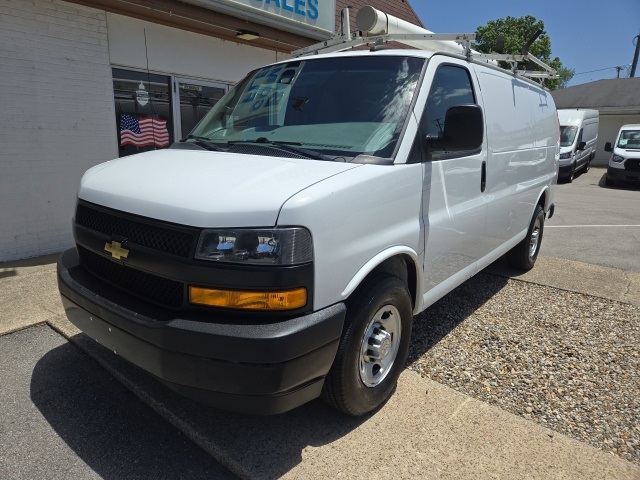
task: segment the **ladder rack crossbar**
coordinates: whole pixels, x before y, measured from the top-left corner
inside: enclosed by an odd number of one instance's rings
[[[476,34],[383,34],[364,37],[359,35],[353,34],[351,38],[344,36],[337,36],[332,39],[292,51],[293,56],[301,56],[309,54],[327,53],[345,50],[358,46],[383,42],[408,40],[411,41],[454,41],[460,44],[476,40]]]
[[[353,33],[349,36],[345,35],[337,35],[331,39],[293,51],[292,56],[297,57],[313,54],[329,53],[342,51],[365,45],[379,45],[392,41],[396,41],[400,43],[404,41],[418,42],[443,41],[450,41],[458,43],[463,49],[459,54],[464,55],[469,59],[478,60],[501,61],[511,63],[513,67],[511,72],[520,76],[534,79],[555,79],[559,77],[557,71],[530,53],[517,55],[513,54],[485,54],[472,51],[469,44],[476,39],[476,33],[446,34],[429,33],[425,34],[382,34],[363,37],[360,33]],[[517,70],[518,63],[531,62],[541,67],[544,71]],[[443,50],[436,45],[430,47],[426,45],[421,49],[437,51]],[[415,43],[411,45],[415,47]]]

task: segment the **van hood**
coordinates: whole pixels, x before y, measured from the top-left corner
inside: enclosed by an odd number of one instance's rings
[[[338,162],[246,155],[218,152],[168,149],[143,153],[103,163],[88,170],[82,179],[78,195],[80,199],[118,210],[175,223],[200,227],[260,227],[275,226],[281,206],[287,199],[313,184],[361,165]]]
[[[631,159],[640,159],[640,149],[626,149],[618,147],[615,147],[613,153],[617,155],[623,156],[624,158]]]

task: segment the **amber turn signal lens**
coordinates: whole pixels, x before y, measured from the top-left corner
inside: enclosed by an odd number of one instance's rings
[[[189,286],[189,300],[191,304],[233,309],[271,311],[275,311],[290,310],[300,308],[306,305],[307,299],[307,293],[305,288],[299,288],[291,290],[281,291],[245,291],[213,289]]]

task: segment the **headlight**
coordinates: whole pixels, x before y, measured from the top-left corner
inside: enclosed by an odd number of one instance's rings
[[[293,265],[307,263],[313,261],[313,249],[311,235],[307,229],[299,227],[289,228],[257,229],[235,229],[205,230],[201,233],[196,252],[195,258],[201,260],[260,265]]]
[[[612,157],[612,161],[619,163],[624,161],[625,160],[624,157],[617,155],[614,154]]]
[[[559,157],[561,159],[568,159],[572,157],[572,152],[564,152],[566,153],[561,153]]]

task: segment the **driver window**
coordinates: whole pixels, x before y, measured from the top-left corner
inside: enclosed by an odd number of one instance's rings
[[[438,136],[443,133],[446,113],[449,108],[453,106],[467,104],[475,104],[476,102],[468,70],[462,67],[450,65],[443,65],[436,71],[426,103],[426,108],[422,118],[422,132],[426,135]],[[445,158],[439,152],[433,152],[431,156],[430,160]]]

